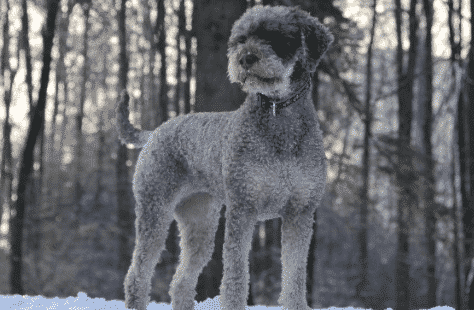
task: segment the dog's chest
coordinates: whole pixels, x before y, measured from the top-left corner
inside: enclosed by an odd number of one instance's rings
[[[312,198],[316,196],[321,192],[325,176],[324,166],[316,162],[304,164],[296,161],[276,161],[272,163],[262,164],[249,164],[245,165],[246,187],[246,198],[255,206],[258,211],[259,220],[264,220],[281,216],[284,208],[290,204],[295,204],[304,207],[308,205]]]
[[[232,191],[236,203],[245,203],[256,208],[259,220],[264,220],[282,216],[288,206],[300,208],[309,206],[315,197],[320,196],[323,190],[326,177],[325,159],[321,133],[314,117],[311,113],[307,115],[296,117],[288,113],[285,117],[251,119],[241,127],[246,129],[241,131],[230,140],[228,156],[224,156],[224,177],[227,185],[225,190]]]

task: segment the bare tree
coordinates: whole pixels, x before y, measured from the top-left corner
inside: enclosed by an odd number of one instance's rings
[[[474,215],[474,210],[468,206],[471,198],[469,191],[470,186],[469,161],[469,98],[467,98],[469,86],[465,68],[463,68],[461,90],[458,97],[456,121],[457,145],[457,151],[459,158],[459,168],[461,203],[459,207],[463,226],[464,239],[463,250],[458,248],[462,242],[456,242],[455,256],[457,253],[458,259],[455,264],[461,271],[456,273],[456,296],[457,308],[466,309],[467,302],[465,292],[465,287],[469,288],[469,283],[464,283],[462,279],[469,279],[468,274],[470,270],[472,255],[472,238],[474,234],[472,227],[472,218]],[[460,16],[462,8],[462,1],[458,1],[458,6],[456,11],[454,8],[453,0],[448,0],[448,24],[450,32],[449,38],[451,50],[451,63],[458,61],[461,67],[465,66],[462,62],[461,56],[462,36],[462,19],[459,15],[459,22],[457,28],[454,24],[453,17],[455,10]],[[474,37],[471,36],[471,46],[468,60],[470,60],[473,51],[472,47]],[[458,39],[456,42],[456,28],[458,32]],[[454,218],[459,221],[459,216]],[[456,223],[457,227],[461,223]]]
[[[92,5],[92,1],[83,1],[81,4],[84,16],[84,23],[83,46],[82,54],[84,61],[82,69],[82,78],[79,101],[79,105],[76,116],[76,131],[75,158],[76,162],[75,185],[75,193],[74,202],[76,205],[76,212],[75,217],[76,223],[80,223],[81,212],[82,212],[81,202],[83,194],[83,189],[81,184],[83,152],[84,145],[82,128],[84,113],[84,107],[86,95],[86,84],[88,77],[88,65],[89,61],[88,56],[88,42],[89,38],[88,34],[90,25],[89,20],[90,10]]]
[[[454,24],[453,17],[455,12],[454,5],[454,0],[447,0],[448,8],[448,25],[450,34],[449,39],[451,50],[451,54],[450,58],[452,62],[456,61],[460,61],[461,57],[461,46],[462,34],[461,36],[462,30],[462,18],[459,18],[459,24],[456,26]],[[461,11],[462,0],[458,0],[459,5],[458,6],[458,12],[462,12]],[[459,34],[459,38],[456,42],[455,29],[456,27]]]
[[[362,173],[363,183],[361,191],[360,222],[360,226],[358,234],[358,238],[360,253],[360,273],[359,282],[356,286],[356,297],[362,300],[366,299],[366,292],[368,288],[368,252],[367,223],[369,200],[370,154],[370,140],[372,135],[371,131],[372,117],[371,105],[372,79],[373,48],[375,33],[375,28],[377,20],[377,14],[376,9],[377,1],[374,0],[372,5],[373,11],[372,27],[370,33],[370,40],[367,53],[366,84],[365,109],[365,115],[364,124],[365,128],[364,139],[364,149]]]
[[[166,122],[168,118],[168,87],[166,75],[166,67],[167,69],[165,49],[166,45],[166,35],[165,14],[164,1],[160,0],[157,0],[158,10],[155,27],[155,34],[157,37],[158,52],[159,52],[161,58],[160,63],[161,63],[160,80],[160,89],[159,100],[160,120],[159,124]]]
[[[183,96],[182,92],[183,88],[182,77],[182,53],[180,45],[181,45],[181,38],[184,38],[185,24],[185,15],[184,0],[179,0],[179,7],[177,12],[178,18],[178,29],[176,37],[176,48],[177,52],[176,71],[176,77],[177,83],[175,89],[174,107],[177,117],[180,113],[180,101]]]
[[[30,109],[30,114],[33,110],[33,99],[32,95],[33,91],[32,80],[32,73],[31,54],[29,40],[29,25],[27,5],[27,0],[22,0],[22,31],[23,32],[22,37],[22,50],[23,48],[25,53],[26,73],[26,79],[28,94],[29,103]]]
[[[220,2],[194,1],[193,29],[200,30],[196,32],[197,40],[196,79],[195,112],[212,111],[224,111],[233,110],[240,106],[245,98],[244,94],[237,85],[231,85],[227,77],[227,59],[226,55],[227,47],[227,39],[229,38],[232,24],[244,11],[247,4],[245,0],[233,0]]]
[[[429,308],[436,306],[436,279],[435,275],[436,261],[436,233],[435,200],[435,189],[433,149],[431,140],[433,111],[432,110],[433,86],[432,82],[433,78],[432,43],[433,7],[433,0],[423,0],[423,4],[426,18],[426,28],[424,69],[425,87],[424,100],[423,104],[425,111],[424,115],[425,119],[423,128],[425,160],[425,174],[426,188],[424,200],[425,204],[424,210],[425,220],[425,234],[427,242],[427,270],[428,290],[426,299],[428,303],[425,306]]]
[[[409,284],[410,280],[409,269],[409,222],[411,211],[414,207],[417,198],[412,190],[412,186],[416,178],[416,172],[414,171],[410,153],[410,144],[412,113],[413,88],[416,56],[418,22],[416,12],[417,0],[410,0],[409,21],[409,36],[410,46],[408,54],[408,64],[406,69],[404,65],[404,53],[402,43],[402,11],[401,0],[395,0],[396,7],[395,11],[397,42],[397,51],[396,56],[397,64],[399,109],[398,114],[399,123],[398,136],[398,157],[396,179],[399,190],[398,197],[398,213],[397,217],[398,229],[398,247],[396,255],[396,270],[395,279],[396,301],[395,309],[409,309]]]
[[[25,202],[26,186],[32,170],[34,147],[44,121],[44,114],[46,105],[47,91],[49,80],[50,67],[52,58],[51,55],[55,30],[55,22],[60,0],[49,0],[47,3],[47,10],[46,25],[43,32],[43,65],[38,100],[35,108],[34,113],[28,128],[26,143],[22,153],[17,191],[17,200],[13,208],[13,212],[10,223],[11,233],[11,270],[10,274],[11,288],[11,293],[16,294],[23,294],[23,288],[21,279],[22,275],[22,241],[25,210]]]
[[[461,220],[459,216],[460,212],[460,209],[457,196],[459,191],[456,183],[456,177],[458,173],[458,167],[455,155],[453,156],[452,163],[452,178],[451,178],[453,198],[453,205],[451,215],[452,220],[454,225],[453,226],[454,243],[452,247],[453,249],[453,255],[455,275],[455,299],[454,308],[464,310],[463,296],[462,273],[462,255],[460,239],[460,226]],[[454,138],[453,147],[453,154],[457,153],[458,148],[456,144],[458,139]],[[458,123],[459,122],[455,121],[455,136],[459,130]]]
[[[185,41],[186,68],[186,80],[183,84],[183,88],[184,110],[184,114],[187,114],[191,112],[191,96],[190,83],[192,76],[192,66],[195,61],[194,56],[191,51],[192,50],[191,41],[194,33],[194,29],[189,30],[185,29],[184,31]],[[185,6],[186,8],[186,1]]]
[[[134,206],[131,190],[131,186],[129,178],[128,168],[126,164],[127,160],[127,148],[117,140],[118,146],[118,151],[116,164],[117,184],[117,194],[119,238],[118,269],[122,279],[124,277],[131,260],[131,253],[130,236],[134,236],[133,227],[133,216],[132,211]],[[126,89],[128,80],[127,76],[129,68],[129,64],[127,54],[126,25],[126,4],[127,0],[121,0],[120,9],[118,13],[119,43],[120,47],[119,58],[120,67],[119,72],[119,90]],[[119,295],[120,300],[124,298],[123,288],[119,287]]]
[[[467,188],[470,192],[466,190],[466,200],[463,199],[463,219],[465,243],[465,253],[467,262],[472,262],[474,255],[474,198],[472,193],[474,186],[474,155],[474,124],[467,115],[472,115],[474,108],[471,103],[474,99],[474,23],[471,22],[471,36],[469,57],[467,67],[467,76],[465,82],[465,89],[466,95],[465,102],[460,107],[463,113],[462,117],[463,127],[460,126],[460,135],[463,134],[465,140],[461,142],[467,144],[459,151],[463,152],[462,159],[466,161],[464,164],[467,168],[468,173],[465,180]],[[474,281],[471,280],[467,285],[468,292],[467,309],[474,309]],[[470,1],[471,9],[471,16],[474,16],[474,0]],[[474,273],[474,267],[471,263],[471,268],[470,273]],[[469,280],[470,277],[465,278]]]
[[[67,80],[68,76],[66,73],[65,56],[68,51],[67,42],[69,22],[74,3],[73,1],[68,1],[67,10],[68,11],[60,13],[58,24],[58,47],[59,55],[56,64],[54,104],[49,141],[47,148],[46,156],[52,161],[59,162],[62,154],[62,147],[55,149],[55,138],[60,132],[62,137],[64,137],[66,129],[67,118],[65,106],[65,102],[62,103],[63,110],[61,130],[56,130],[57,120],[59,113],[60,103],[59,96],[60,88],[67,103],[68,93]],[[53,171],[46,170],[46,179],[50,182],[50,186],[47,186],[45,196],[46,198],[51,197],[58,198],[59,194],[58,185],[59,181],[58,174]],[[63,138],[61,138],[60,143],[61,145],[63,142]]]
[[[11,207],[12,197],[13,167],[12,153],[11,132],[12,126],[10,122],[10,108],[11,104],[13,83],[15,79],[18,68],[11,68],[10,63],[10,47],[9,24],[9,14],[11,14],[11,10],[9,1],[6,1],[6,11],[3,17],[3,45],[0,57],[0,76],[3,84],[1,88],[3,91],[3,95],[5,107],[5,119],[3,125],[3,144],[0,181],[0,191],[3,193],[0,199],[0,220],[3,215],[3,211],[7,212],[11,211],[9,209],[3,210],[3,206]],[[9,79],[5,78],[9,75]]]
[[[149,50],[145,52],[148,56],[148,61],[142,65],[148,66],[148,73],[142,77],[147,81],[143,83],[144,93],[144,101],[142,106],[141,123],[144,128],[156,128],[158,124],[157,114],[155,106],[160,103],[157,100],[158,91],[156,85],[156,77],[154,72],[157,49],[157,45],[154,38],[154,27],[152,24],[150,16],[152,11],[149,0],[141,0],[144,9],[143,16],[143,31],[145,39],[149,42],[150,46]]]
[[[458,133],[458,148],[460,168],[460,185],[462,216],[464,239],[465,271],[464,269],[465,278],[469,279],[468,274],[471,268],[472,248],[473,239],[474,235],[472,219],[474,215],[474,209],[470,209],[470,201],[469,182],[470,178],[469,171],[469,164],[470,160],[469,155],[469,115],[468,117],[469,108],[467,95],[467,79],[463,79],[463,83],[464,89],[461,90],[458,99],[457,113]],[[469,283],[466,283],[467,289],[469,292]]]

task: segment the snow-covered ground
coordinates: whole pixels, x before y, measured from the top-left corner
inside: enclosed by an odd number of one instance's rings
[[[80,292],[77,297],[59,298],[47,298],[40,296],[36,296],[6,295],[0,296],[0,307],[2,310],[6,309],[19,310],[38,310],[42,309],[49,310],[61,310],[65,309],[76,310],[98,310],[102,309],[107,310],[117,310],[115,309],[125,310],[124,302],[115,300],[107,301],[102,298],[90,298],[84,293]],[[196,303],[195,310],[220,310],[220,304],[218,296],[213,299],[208,299],[201,303]],[[171,305],[162,303],[158,304],[153,302],[148,305],[147,310],[172,310]],[[282,310],[278,307],[254,306],[247,308],[250,310]],[[350,310],[361,309],[352,307],[344,308],[338,308],[332,307],[327,309],[335,310],[342,309]],[[430,310],[455,310],[450,307],[437,307]]]

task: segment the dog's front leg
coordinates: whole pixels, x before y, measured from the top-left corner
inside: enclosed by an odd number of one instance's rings
[[[247,305],[247,300],[249,285],[249,254],[254,228],[257,221],[257,216],[253,208],[240,205],[228,205],[226,212],[226,216],[225,239],[223,251],[223,259],[224,271],[223,278],[220,290],[221,294],[221,304],[223,309],[230,310],[244,310]]]
[[[292,211],[288,212],[283,216],[282,223],[282,291],[278,302],[286,310],[310,310],[307,304],[306,295],[306,273],[308,252],[313,229],[313,213],[310,208],[306,209],[302,212],[298,212],[298,206],[292,206]]]

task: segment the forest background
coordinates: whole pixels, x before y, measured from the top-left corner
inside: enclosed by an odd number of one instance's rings
[[[459,309],[474,309],[473,267],[474,249],[474,122],[469,121],[474,115],[474,83],[474,28],[470,18],[474,11],[474,0],[283,0],[279,1],[213,0],[0,0],[1,31],[0,50],[0,119],[1,123],[0,228],[0,294],[21,294],[65,297],[85,292],[92,297],[123,299],[123,279],[130,262],[134,239],[134,204],[130,183],[138,152],[119,144],[114,123],[114,108],[121,89],[128,89],[132,96],[132,123],[149,130],[182,113],[236,110],[244,99],[244,92],[227,80],[227,42],[233,22],[253,4],[298,5],[320,19],[335,35],[335,42],[313,77],[315,103],[321,123],[329,166],[325,199],[316,213],[308,265],[308,297],[311,307],[348,306],[409,309],[449,305]],[[275,305],[281,285],[279,218],[257,224],[250,259],[251,287],[248,304]],[[179,235],[173,222],[162,258],[153,279],[151,299],[169,302],[168,289],[179,255]],[[222,269],[222,248],[225,218],[221,218],[213,258],[199,278],[197,301],[218,295]]]

